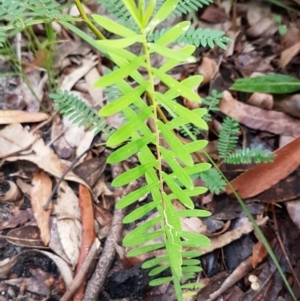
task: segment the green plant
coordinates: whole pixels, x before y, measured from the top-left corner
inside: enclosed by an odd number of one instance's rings
[[[193,90],[202,80],[202,76],[191,76],[180,83],[166,73],[180,63],[193,62],[194,45],[185,45],[179,50],[174,50],[167,46],[173,43],[179,43],[178,39],[183,36],[182,43],[192,43],[211,46],[216,44],[222,47],[228,43],[229,39],[223,37],[224,33],[214,33],[211,38],[208,31],[203,31],[201,36],[185,35],[189,30],[194,33],[189,22],[181,22],[159,35],[156,40],[148,40],[158,24],[171,15],[189,11],[209,2],[202,0],[183,0],[150,1],[139,0],[137,5],[134,0],[121,0],[133,27],[128,28],[106,17],[93,15],[94,24],[87,18],[78,0],[75,0],[82,17],[100,40],[103,36],[94,23],[113,34],[118,35],[116,39],[96,41],[69,22],[68,18],[58,14],[55,18],[46,14],[27,16],[24,21],[20,16],[25,12],[23,4],[16,5],[17,14],[12,10],[12,21],[25,27],[38,22],[48,22],[56,20],[79,36],[114,62],[116,69],[99,79],[94,86],[106,88],[115,85],[120,92],[114,100],[102,108],[99,113],[102,118],[121,111],[126,117],[125,123],[113,133],[103,118],[99,124],[90,110],[85,110],[79,99],[60,91],[51,95],[65,115],[71,114],[75,121],[79,122],[88,128],[95,129],[100,124],[102,130],[109,136],[106,145],[115,150],[108,158],[108,163],[113,164],[124,160],[136,154],[140,162],[138,166],[123,173],[111,183],[115,186],[122,186],[141,177],[145,179],[145,185],[127,195],[117,203],[117,208],[123,208],[132,204],[147,193],[151,193],[152,201],[136,209],[125,217],[124,223],[134,222],[152,210],[157,210],[157,217],[142,224],[125,237],[123,242],[125,246],[136,247],[127,254],[133,256],[160,249],[165,250],[165,255],[145,262],[143,267],[151,269],[150,274],[154,276],[169,268],[171,272],[170,277],[159,277],[152,281],[151,285],[159,285],[166,282],[173,282],[178,300],[183,300],[182,290],[198,288],[199,284],[191,281],[195,273],[201,270],[197,257],[201,254],[197,249],[209,245],[209,239],[202,235],[182,231],[180,217],[198,216],[202,217],[210,215],[208,211],[195,209],[191,197],[206,192],[206,187],[194,187],[190,176],[210,169],[210,163],[194,163],[191,154],[200,150],[206,155],[204,148],[208,141],[197,139],[189,130],[186,125],[190,123],[206,131],[207,125],[204,118],[207,109],[201,108],[191,111],[174,100],[181,96],[198,103],[202,100]],[[155,53],[164,57],[167,61],[161,66],[155,69],[151,64],[150,56]],[[180,127],[184,128],[193,142],[183,143],[175,131]],[[163,94],[154,90],[154,78],[156,77],[169,89]],[[242,202],[238,195],[234,192],[258,233],[264,237],[247,208]],[[125,49],[138,42],[143,48],[139,56]],[[173,199],[177,199],[187,208],[177,212],[172,205]],[[32,2],[46,3],[48,11],[50,7],[49,1],[26,1],[26,9],[32,12]],[[275,263],[280,268],[267,241],[263,240]],[[163,160],[169,167],[170,173],[165,172],[162,166]],[[139,73],[141,68],[147,73],[147,80]],[[168,147],[162,146],[160,137],[167,141]],[[15,24],[9,23],[5,29],[13,29]],[[153,128],[149,127],[146,121],[152,119]],[[2,6],[8,11],[7,1],[2,2]],[[166,186],[172,193],[166,193]],[[167,112],[167,116],[163,113],[162,108]],[[150,231],[155,225],[157,230]],[[91,122],[86,118],[93,118]],[[178,181],[184,186],[179,186]],[[159,242],[153,241],[159,238]],[[147,102],[143,101],[146,96]],[[209,157],[210,162],[215,164]]]

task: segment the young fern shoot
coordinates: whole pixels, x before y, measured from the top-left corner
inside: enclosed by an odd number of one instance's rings
[[[115,84],[122,95],[101,109],[99,113],[102,118],[120,112],[126,116],[126,122],[108,138],[107,146],[116,147],[124,142],[128,142],[108,156],[108,163],[114,164],[136,154],[139,160],[138,166],[122,174],[112,182],[112,186],[122,186],[143,176],[146,180],[146,185],[132,192],[119,201],[116,208],[123,208],[135,202],[146,193],[151,193],[152,201],[140,207],[127,215],[123,222],[128,223],[134,222],[155,208],[159,216],[139,226],[126,236],[123,241],[124,246],[135,247],[127,255],[134,256],[160,249],[165,249],[165,255],[145,262],[143,267],[152,269],[149,275],[156,275],[167,268],[171,269],[171,276],[156,279],[151,281],[150,285],[159,285],[166,282],[173,282],[178,300],[183,300],[182,288],[191,288],[198,287],[197,283],[189,283],[181,285],[181,280],[193,278],[195,272],[201,271],[198,260],[190,260],[200,255],[200,251],[191,249],[208,246],[210,242],[208,238],[202,235],[183,231],[180,222],[180,217],[198,216],[202,217],[211,215],[208,211],[195,209],[191,197],[204,193],[207,189],[203,187],[194,187],[190,176],[210,168],[210,164],[204,163],[194,164],[191,154],[207,145],[201,141],[194,141],[188,144],[183,144],[174,132],[175,128],[192,122],[197,127],[207,130],[207,124],[202,118],[207,111],[201,108],[191,111],[175,101],[177,97],[181,96],[196,102],[201,103],[199,95],[192,90],[202,82],[202,75],[191,76],[182,82],[177,81],[166,73],[180,63],[196,61],[191,55],[195,49],[195,45],[188,45],[177,51],[167,47],[190,28],[190,22],[181,22],[168,30],[153,43],[148,41],[148,36],[176,7],[178,1],[168,0],[153,14],[155,6],[155,1],[149,1],[148,6],[142,0],[136,5],[134,1],[123,0],[124,5],[130,13],[139,30],[133,31],[103,16],[94,15],[93,20],[104,29],[120,36],[118,39],[97,41],[98,45],[106,51],[118,68],[101,78],[95,83],[95,87],[107,87]],[[154,53],[163,56],[167,61],[157,69],[151,65],[151,57]],[[140,43],[142,47],[142,53],[138,56],[125,49],[135,43]],[[164,94],[155,91],[154,82],[157,77],[168,89]],[[171,113],[172,121],[160,120],[161,106]],[[180,201],[187,209],[178,212],[174,208],[172,203],[175,199]],[[135,89],[123,79],[129,75],[136,83]],[[149,107],[141,98],[145,92],[150,102]],[[163,161],[167,164],[172,172],[166,173],[163,169]],[[148,76],[148,81],[140,74],[139,69],[144,69]],[[146,120],[152,119],[153,128],[148,127]],[[139,114],[131,108],[132,104],[139,109]],[[162,138],[167,142],[168,147],[161,145]],[[155,145],[155,155],[150,149],[150,145]],[[165,187],[169,188],[172,193],[165,193]],[[151,231],[154,226],[160,230]],[[183,187],[178,184],[178,180],[182,183]]]

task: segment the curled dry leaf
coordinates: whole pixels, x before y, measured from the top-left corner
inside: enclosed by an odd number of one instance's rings
[[[19,160],[24,160],[29,161],[37,165],[43,170],[56,177],[60,178],[67,168],[61,161],[53,151],[53,150],[46,146],[43,140],[38,136],[29,132],[19,124],[12,124],[0,131],[0,158],[5,158],[6,161],[13,162]],[[74,172],[69,171],[64,178],[68,180],[87,185],[84,181],[73,173]]]
[[[5,180],[4,181],[0,181],[0,202],[15,202],[20,200],[22,196],[20,191],[18,187],[14,182]]]
[[[271,110],[273,106],[273,101],[274,103],[273,97],[271,94],[255,92],[250,97],[247,102],[249,104],[260,108],[266,110]]]
[[[43,207],[52,191],[52,182],[50,178],[45,172],[39,171],[33,177],[32,183],[31,198],[31,203],[34,214],[35,219],[40,230],[41,239],[47,247],[50,240],[50,232],[49,221],[52,208],[52,203],[49,203],[48,210],[44,210]]]
[[[265,110],[242,103],[232,97],[231,93],[224,91],[224,95],[220,103],[219,107],[221,112],[235,119],[239,122],[253,129],[257,129],[263,131],[267,131],[276,134],[283,135],[287,135],[291,136],[296,137],[300,135],[300,120],[291,117],[283,113],[275,111],[271,111]]]
[[[300,137],[297,137],[292,141],[288,144],[274,152],[275,153],[275,157],[273,162],[259,164],[243,173],[243,174],[231,181],[231,184],[238,193],[241,198],[249,198],[255,196],[271,187],[277,183],[281,180],[284,179],[296,169],[300,163],[300,158],[299,154],[300,150]],[[227,185],[226,190],[227,194],[231,194],[231,189]]]
[[[43,121],[49,118],[49,115],[45,113],[39,112],[31,112],[15,110],[1,110],[0,113],[0,124],[24,123],[33,123]]]

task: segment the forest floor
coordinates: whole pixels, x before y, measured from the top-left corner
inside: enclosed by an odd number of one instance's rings
[[[103,65],[111,66],[101,55],[66,29],[58,26],[52,68],[55,80],[51,83],[47,71],[47,51],[29,51],[29,37],[36,37],[41,43],[45,42],[45,29],[41,24],[10,39],[12,49],[20,49],[21,66],[25,77],[13,75],[11,56],[1,51],[0,62],[0,124],[0,232],[0,301],[13,300],[72,300],[64,296],[67,287],[79,287],[83,282],[85,271],[91,278],[96,268],[102,283],[98,300],[175,300],[173,288],[170,284],[154,287],[148,287],[149,277],[141,267],[146,255],[130,258],[126,256],[127,249],[122,246],[122,239],[135,225],[122,226],[123,210],[115,210],[115,203],[123,194],[136,188],[134,182],[122,191],[111,187],[112,178],[137,164],[136,157],[113,167],[104,162],[110,150],[105,148],[101,134],[96,136],[71,122],[57,112],[49,95],[49,89],[57,85],[60,89],[69,91],[97,110],[106,103],[105,91],[93,87],[94,82],[103,74]],[[234,91],[231,87],[237,79],[254,77],[271,73],[284,74],[300,79],[300,0],[274,1],[238,1],[220,0],[205,7],[192,16],[186,15],[184,19],[191,20],[195,26],[221,30],[233,41],[225,51],[218,48],[199,47],[195,53],[198,62],[180,67],[174,77],[183,80],[190,74],[201,74],[205,78],[197,90],[203,98],[215,90],[223,94],[218,111],[213,112],[207,133],[198,133],[198,139],[209,139],[206,151],[218,163],[222,162],[218,152],[218,135],[226,115],[239,121],[238,147],[261,147],[277,154],[272,164],[221,164],[220,168],[238,190],[269,242],[298,300],[300,296],[300,95],[296,92],[287,94],[249,93]],[[185,228],[211,237],[212,245],[202,251],[201,261],[203,270],[196,278],[205,286],[194,296],[185,300],[268,301],[288,301],[293,300],[258,235],[237,201],[225,190],[218,194],[209,193],[194,198],[195,206],[212,211],[212,216],[205,220],[197,218],[182,219]],[[83,233],[95,233],[97,238],[89,254],[89,263],[74,283],[74,273],[80,259],[80,247]],[[91,213],[90,228],[82,230],[80,215]],[[118,128],[123,118],[117,115],[107,120],[110,126]],[[83,191],[85,182],[92,189],[94,202]],[[86,6],[89,11],[99,11],[99,4],[93,3]],[[53,200],[46,210],[42,209],[53,190]],[[72,162],[76,162],[67,175],[62,175]],[[71,4],[66,10],[71,14],[77,11]],[[183,104],[191,110],[193,106],[186,98]],[[85,205],[79,205],[78,195],[82,198]],[[57,190],[55,185],[59,179],[63,180]],[[96,264],[102,259],[102,271]],[[146,204],[148,195],[139,204]],[[201,179],[194,179],[202,184]]]

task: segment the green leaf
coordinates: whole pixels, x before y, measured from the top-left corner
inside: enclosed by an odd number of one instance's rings
[[[151,68],[152,72],[166,85],[171,89],[173,89],[180,95],[192,101],[199,103],[201,103],[201,97],[183,84],[180,83],[172,77],[166,74],[158,69],[154,68]],[[203,77],[199,77],[199,79],[201,78]]]
[[[151,191],[154,187],[158,187],[159,185],[159,181],[157,181],[142,187],[132,192],[121,199],[116,205],[117,210],[118,209],[121,209],[126,207],[133,203],[137,200],[145,195]]]
[[[191,251],[186,251],[182,252],[182,256],[185,258],[191,258],[198,257],[202,255],[200,251],[193,250]]]
[[[197,140],[185,145],[186,149],[190,152],[188,153],[193,153],[198,151],[206,147],[208,143],[208,141],[206,140]]]
[[[166,283],[170,282],[174,279],[171,277],[165,277],[163,278],[158,278],[151,281],[150,281],[149,285],[152,286],[159,286]]]
[[[156,0],[152,0],[149,2],[148,0],[148,4],[142,20],[143,27],[146,27],[147,23],[148,25],[149,19],[150,19],[155,8],[156,2]]]
[[[137,69],[140,64],[144,61],[145,57],[146,56],[142,56],[138,57],[134,60],[118,69],[101,78],[97,81],[95,82],[94,86],[95,88],[99,88],[109,86],[113,84],[115,84],[115,82],[119,81],[126,77],[131,73]]]
[[[149,276],[154,276],[159,274],[169,268],[171,266],[168,264],[160,266],[159,266],[153,269],[149,272]]]
[[[203,284],[201,283],[189,283],[181,285],[181,288],[184,289],[191,289],[193,290],[199,288],[203,288]]]
[[[164,123],[159,120],[158,121],[158,126],[160,131],[174,153],[182,162],[188,166],[192,166],[193,165],[193,161],[191,156],[179,139],[177,138],[173,132],[169,131]]]
[[[300,90],[300,80],[296,78],[287,75],[281,74],[268,74],[270,75],[261,76],[252,78],[238,79],[236,81],[229,89],[251,93],[258,92],[264,93],[283,94],[295,92]]]
[[[188,30],[189,26],[190,26],[191,22],[187,21],[184,21],[177,24],[168,30],[156,41],[155,45],[165,46],[173,42],[181,35]]]
[[[155,160],[156,161],[151,161],[146,164],[140,165],[125,172],[120,175],[112,181],[111,185],[114,187],[118,187],[123,186],[135,180],[145,174],[146,171],[156,165],[157,165],[157,161]]]
[[[139,247],[129,251],[127,254],[128,257],[133,257],[156,250],[163,248],[165,248],[166,245],[163,243],[159,243],[157,244],[153,244],[146,246]]]
[[[189,175],[196,174],[203,172],[210,169],[211,168],[211,164],[207,163],[199,163],[191,167],[186,167],[185,169],[186,171]]]
[[[171,69],[177,66],[178,64],[177,60],[168,59],[159,69],[160,71],[165,73]],[[183,53],[190,55],[195,51],[195,47],[192,45],[188,45],[177,51]]]
[[[110,147],[120,144],[126,140],[133,133],[142,126],[144,122],[153,112],[153,108],[154,107],[150,106],[147,108],[141,113],[122,126],[114,133],[110,136],[107,142],[107,146]]]
[[[123,223],[125,224],[133,222],[142,217],[158,206],[159,202],[155,200],[140,207],[136,209],[130,213],[123,219]]]
[[[183,260],[183,265],[187,266],[188,265],[200,265],[201,261],[200,263],[200,260],[196,259],[186,259],[188,260]]]
[[[95,22],[108,31],[117,35],[125,37],[129,37],[137,35],[136,32],[133,31],[127,28],[112,20],[100,15],[93,14],[92,17],[93,18]]]
[[[128,10],[138,26],[141,27],[142,27],[141,17],[138,10],[134,0],[122,0],[122,1]]]
[[[153,142],[155,138],[155,134],[149,134],[148,136],[140,138],[141,139],[135,140],[134,140],[119,148],[110,155],[107,159],[107,163],[112,164],[120,162],[125,160],[139,151],[151,142]]]
[[[176,7],[179,1],[180,0],[166,0],[158,11],[149,23],[146,29],[147,33],[148,32],[152,31],[155,27],[167,18]]]
[[[162,172],[163,178],[168,186],[174,194],[179,200],[182,204],[188,208],[192,209],[194,208],[194,204],[192,200],[185,194],[184,194],[182,190],[173,180],[173,179],[164,172]]]
[[[202,271],[202,268],[199,266],[184,266],[186,267],[182,267],[182,272],[191,273],[197,273]]]
[[[141,35],[134,35],[136,36],[132,36],[125,38],[119,39],[101,40],[97,41],[97,44],[106,49],[110,50],[110,48],[118,49],[122,49],[130,46],[135,43],[142,43],[143,41],[143,36]]]
[[[106,105],[99,111],[99,115],[103,117],[109,116],[114,114],[122,110],[127,107],[131,104],[136,101],[136,98],[140,97],[140,95],[148,88],[143,86],[139,86],[137,89],[133,89],[132,91],[121,97]]]
[[[168,164],[182,184],[188,189],[193,189],[194,186],[192,181],[191,179],[184,169],[180,165],[176,160],[170,153],[170,152],[165,149],[165,148],[161,146],[160,149],[162,156],[162,157]]]
[[[163,46],[157,45],[153,43],[148,43],[148,46],[151,53],[155,52],[164,57],[169,58],[167,59],[172,59],[178,62],[186,62],[191,63],[196,61],[196,58],[194,57],[178,51],[177,50],[173,50]]]
[[[192,210],[182,210],[177,212],[180,217],[206,217],[211,216],[211,212],[210,212],[206,210],[194,209]]]
[[[189,122],[200,128],[207,130],[208,129],[208,125],[207,124],[198,114],[194,113],[195,109],[194,111],[190,110],[174,101],[170,100],[167,98],[163,97],[163,95],[157,92],[156,91],[156,96],[159,103],[169,108],[175,113],[179,116],[185,119],[187,123]]]
[[[142,268],[146,269],[151,268],[165,261],[167,261],[167,257],[165,256],[161,256],[163,257],[153,258],[148,260],[142,264]]]
[[[182,243],[184,246],[193,247],[208,247],[212,244],[211,243],[208,237],[205,236],[197,233],[188,232],[186,231],[182,231],[182,232],[180,235],[183,239],[187,240],[182,242]]]
[[[162,236],[163,236],[164,232],[161,230],[157,231],[154,231],[150,233],[143,233],[142,235],[136,236],[132,238],[131,236],[129,240],[127,235],[123,240],[123,246],[127,247],[131,247],[137,245],[142,244],[159,237]]]

